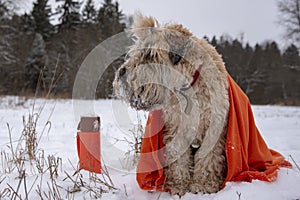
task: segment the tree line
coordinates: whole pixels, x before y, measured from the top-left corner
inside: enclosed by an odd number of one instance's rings
[[[71,97],[73,83],[78,69],[86,56],[90,51],[100,43],[109,37],[123,31],[126,27],[126,17],[120,10],[118,2],[114,2],[111,0],[105,0],[98,10],[92,0],[87,0],[84,5],[78,1],[72,0],[56,0],[58,7],[52,10],[48,0],[36,0],[33,4],[32,12],[21,15],[17,15],[9,9],[15,0],[0,0],[0,67],[2,72],[0,75],[0,94],[19,95],[31,95],[35,93],[38,87],[40,93],[47,92],[50,86],[52,86],[51,94],[62,97]],[[99,89],[98,97],[107,97],[111,90],[111,86],[102,78],[103,85],[108,89]],[[59,22],[54,25],[50,22],[53,17],[58,18]],[[117,61],[111,65],[116,69],[118,61]],[[109,79],[113,76],[110,72]]]
[[[13,12],[10,5],[15,0],[0,0],[0,90],[1,95],[32,95],[38,90],[42,93],[48,91],[50,86],[52,86],[51,94],[57,97],[71,97],[73,84],[77,71],[87,54],[97,45],[109,37],[125,30],[130,22],[130,18],[123,14],[118,3],[111,0],[104,0],[100,8],[96,8],[93,0],[87,0],[84,5],[74,0],[57,0],[58,6],[54,9],[50,7],[48,0],[36,0],[33,4],[32,12],[21,15],[17,15]],[[278,103],[294,105],[300,105],[299,79],[300,75],[300,60],[298,48],[292,44],[282,52],[275,41],[267,42],[253,46],[249,44],[243,44],[240,40],[227,37],[214,38],[210,39],[206,38],[222,55],[228,71],[249,97],[253,104],[273,104]],[[110,98],[112,94],[112,82],[115,71],[124,60],[121,58],[112,63],[99,82],[96,96],[100,98]],[[52,25],[51,20],[55,15],[59,16],[57,25]]]
[[[248,96],[251,102],[255,104],[275,104],[298,105],[300,104],[300,92],[299,88],[300,84],[300,60],[298,48],[293,44],[287,47],[284,51],[280,51],[279,47],[275,41],[271,41],[261,44],[257,44],[254,46],[249,45],[248,43],[244,45],[238,39],[225,39],[221,37],[218,41],[214,36],[210,42],[210,43],[215,46],[218,51],[223,57],[227,70],[238,84]]]

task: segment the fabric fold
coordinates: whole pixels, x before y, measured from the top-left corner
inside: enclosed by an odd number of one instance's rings
[[[164,127],[162,111],[160,110],[157,110],[150,112],[148,118],[142,143],[141,150],[140,158],[137,167],[137,181],[141,189],[150,190],[167,191],[164,186],[165,178],[163,170],[164,157],[163,146],[164,148],[163,140],[162,135],[163,137],[163,129]]]
[[[292,165],[279,153],[273,150],[269,149],[257,128],[254,119],[249,99],[232,78],[227,74],[229,87],[228,90],[230,102],[229,116],[228,121],[228,129],[225,150],[226,148],[227,168],[227,175],[223,184],[223,188],[227,182],[234,181],[246,181],[250,182],[255,179],[258,180],[270,182],[276,180],[279,167],[291,167]],[[163,116],[162,111],[156,110],[149,113],[148,119],[142,144],[140,157],[137,168],[137,181],[141,189],[148,190],[153,190],[168,191],[164,184],[166,178],[163,172],[164,163],[163,144]]]

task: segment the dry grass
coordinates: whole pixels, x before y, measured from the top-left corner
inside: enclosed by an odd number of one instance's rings
[[[242,196],[241,192],[236,191],[237,197],[238,195],[238,200],[241,200],[241,194]]]
[[[46,182],[47,188],[47,190],[43,190],[42,185],[44,184],[43,177],[42,175],[40,179],[40,184],[37,185],[36,192],[40,198],[41,199],[46,199],[50,200],[63,199],[61,195],[61,186],[58,185],[56,179],[51,179],[51,180]]]
[[[63,170],[63,160],[59,157],[52,155],[45,156],[45,150],[38,147],[42,137],[45,133],[49,134],[52,125],[50,119],[55,107],[53,107],[46,122],[41,127],[41,117],[46,104],[46,100],[51,94],[52,89],[61,75],[56,76],[55,72],[44,101],[41,105],[37,106],[35,97],[32,106],[27,116],[22,118],[23,128],[18,140],[14,141],[12,139],[13,131],[9,124],[7,124],[9,140],[5,148],[0,150],[0,183],[2,190],[0,188],[0,199],[8,199],[17,200],[30,199],[30,195],[34,190],[40,199],[51,199],[49,200],[66,199],[71,200],[75,199],[75,193],[83,192],[85,197],[90,198],[101,198],[102,194],[117,190],[111,179],[107,168],[105,164],[100,175],[90,172],[85,177],[81,171],[73,167],[75,172],[72,176]],[[40,84],[43,84],[43,72],[41,72],[35,95],[37,98]],[[6,180],[12,176],[16,176],[17,180],[11,183]],[[62,181],[59,174],[64,171],[66,177]],[[59,185],[62,183],[66,184],[70,183],[72,186],[68,187]],[[27,181],[29,176],[31,176],[31,182]],[[34,180],[32,183],[32,176]]]
[[[142,124],[142,119],[141,114],[140,116],[138,112],[136,112],[137,122],[132,129],[128,130],[131,134],[129,138],[125,137],[123,139],[115,138],[114,138],[116,142],[115,143],[121,142],[125,142],[128,146],[128,150],[129,151],[125,152],[125,157],[124,159],[120,161],[124,169],[129,169],[135,166],[137,163],[138,162],[141,150],[142,141],[144,132],[144,128]],[[146,119],[147,117],[146,115],[142,116]]]
[[[70,187],[66,189],[68,195],[66,196],[74,196],[75,193],[79,192],[83,192],[84,196],[89,199],[96,199],[101,198],[104,193],[107,193],[119,190],[115,187],[109,174],[108,169],[105,164],[103,160],[102,162],[103,163],[102,174],[97,174],[93,172],[88,172],[82,173],[82,170],[76,169],[76,171],[74,167],[75,172],[71,175],[67,172],[65,171],[66,178],[62,181],[68,181],[72,183]]]
[[[62,162],[61,158],[50,155],[46,159],[44,155],[44,150],[38,148],[39,141],[46,129],[49,133],[51,126],[50,120],[49,122],[48,120],[40,132],[37,129],[43,108],[39,108],[37,113],[33,108],[27,118],[23,117],[23,128],[18,140],[16,141],[12,141],[12,129],[9,124],[7,124],[9,139],[7,149],[1,149],[0,159],[1,161],[1,171],[8,176],[11,174],[17,175],[18,181],[16,186],[10,183],[6,183],[6,188],[0,191],[0,199],[4,198],[13,199],[29,199],[30,192],[32,191],[39,176],[43,177],[44,174],[49,173],[51,184],[47,182],[49,191],[44,193],[46,198],[42,199],[50,199],[46,197],[50,197],[53,199],[63,199],[58,197],[58,188],[54,179],[58,177],[58,169],[62,167]],[[36,177],[34,183],[29,187],[27,180],[28,173]],[[0,180],[4,183],[4,178]],[[32,108],[36,105],[34,104]]]
[[[297,169],[300,171],[300,167],[292,156],[293,155],[289,155],[289,156],[292,160]]]

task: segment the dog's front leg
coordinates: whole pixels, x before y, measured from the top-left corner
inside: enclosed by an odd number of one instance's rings
[[[172,195],[176,195],[183,196],[189,189],[189,184],[191,177],[190,171],[192,165],[191,160],[191,156],[190,158],[191,152],[189,148],[185,153],[179,152],[183,155],[174,154],[174,152],[171,147],[170,149],[166,149],[165,156],[166,156],[166,160],[168,164],[165,169],[166,181],[166,185]]]
[[[199,153],[201,152],[196,152],[194,160],[195,161],[193,177],[191,178],[190,191],[193,193],[203,192],[204,193],[214,193],[220,190],[225,178],[227,170],[225,152],[225,140],[224,133],[218,142],[213,150],[203,159],[199,159]]]

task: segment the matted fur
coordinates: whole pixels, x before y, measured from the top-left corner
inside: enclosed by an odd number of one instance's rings
[[[133,108],[147,110],[162,109],[164,114],[165,130],[163,137],[165,145],[165,157],[166,161],[164,171],[166,178],[166,185],[172,194],[183,195],[187,192],[198,192],[211,193],[219,191],[225,179],[227,170],[226,166],[225,145],[227,128],[229,104],[227,76],[222,58],[210,44],[193,36],[188,30],[181,25],[175,24],[160,25],[154,18],[136,14],[132,30],[135,38],[134,45],[130,48],[125,62],[117,72],[113,85],[115,94],[129,103]],[[185,93],[191,100],[192,111],[188,113],[184,112],[186,101],[175,89],[191,82],[193,75],[199,66],[202,65],[200,76],[194,85]],[[173,64],[168,55],[171,50],[183,57],[178,64]],[[195,140],[201,146],[197,149],[190,146]]]

